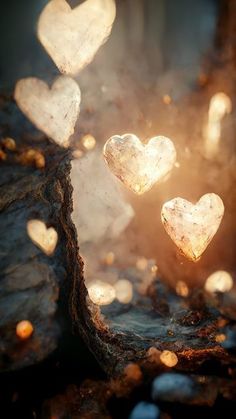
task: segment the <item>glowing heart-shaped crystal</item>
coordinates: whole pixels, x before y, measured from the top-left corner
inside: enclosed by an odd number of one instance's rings
[[[205,250],[218,230],[224,213],[224,206],[223,202],[219,196],[213,193],[209,193],[202,196],[198,202],[195,205],[185,199],[179,198],[175,198],[165,203],[162,208],[161,219],[167,233],[182,252],[187,258],[193,261],[197,261]]]
[[[58,235],[56,231],[53,227],[47,228],[45,224],[45,223],[40,220],[35,219],[33,220],[28,221],[27,226],[27,232],[30,238],[36,246],[38,246],[45,254],[49,256],[52,255],[56,247],[58,239]]]
[[[75,75],[87,65],[91,62],[97,51],[109,36],[116,13],[116,8],[114,0],[87,0],[73,9],[70,6],[65,0],[51,0],[45,7],[40,16],[38,23],[38,38],[61,72],[63,73]]]
[[[16,85],[14,96],[18,106],[21,110],[36,126],[40,130],[53,140],[59,145],[65,147],[69,147],[69,138],[74,132],[74,128],[79,115],[81,96],[80,90],[78,84],[71,78],[67,76],[59,76],[50,89],[46,83],[36,78],[28,78],[19,80]]]
[[[171,140],[163,136],[152,137],[147,144],[142,144],[137,136],[133,134],[125,134],[121,136],[117,135],[111,137],[106,143],[104,147],[104,157],[110,169],[116,177],[118,177],[125,185],[127,187],[137,194],[142,194],[151,189],[154,184],[158,182],[159,183],[167,179],[173,167],[176,160],[176,151],[174,145]]]

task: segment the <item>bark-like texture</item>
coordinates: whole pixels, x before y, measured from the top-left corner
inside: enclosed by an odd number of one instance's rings
[[[65,182],[66,177],[69,173],[70,167],[68,155],[45,141],[36,146],[46,155],[46,167],[38,170],[33,167],[26,167],[16,162],[17,158],[22,152],[22,145],[18,140],[16,153],[8,152],[6,161],[0,161],[1,176],[0,181],[0,229],[1,233],[0,248],[1,257],[0,262],[0,337],[0,370],[11,370],[34,364],[44,359],[56,348],[62,330],[60,302],[64,299],[65,285],[68,281],[66,248],[69,246],[73,247],[68,236],[68,225],[67,221],[70,210],[70,197],[71,189],[69,182]],[[26,227],[27,221],[34,218],[42,220],[49,226],[53,226],[57,231],[60,238],[54,256],[48,257],[33,244],[27,234]],[[34,330],[33,336],[27,341],[20,341],[15,332],[16,324],[25,318],[33,322]]]

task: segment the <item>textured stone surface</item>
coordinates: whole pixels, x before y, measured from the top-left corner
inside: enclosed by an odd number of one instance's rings
[[[98,49],[106,40],[110,33],[114,19],[115,19],[116,9],[114,0],[87,0],[80,5],[72,9],[65,0],[51,0],[45,7],[40,16],[38,24],[38,38],[57,66],[62,73],[71,74],[76,74],[91,62]]]
[[[170,174],[176,160],[176,151],[174,145],[171,140],[162,136],[152,137],[147,144],[143,144],[135,134],[126,134],[121,136],[115,135],[108,140],[104,147],[104,157],[110,169],[115,175],[119,179],[130,189],[137,194],[142,194],[151,189],[154,184],[166,180]]]
[[[16,85],[14,96],[19,107],[22,111],[36,126],[59,145],[63,147],[69,147],[69,137],[74,133],[74,129],[79,113],[81,96],[79,86],[72,78],[65,76],[60,76],[54,83],[50,89],[44,81],[36,78],[28,78],[19,80]]]
[[[224,206],[223,202],[219,196],[213,193],[209,193],[201,197],[195,205],[182,198],[175,198],[167,202],[163,205],[161,214],[162,222],[167,232],[171,238],[187,258],[193,261],[198,261],[216,233],[220,225],[224,212]]]

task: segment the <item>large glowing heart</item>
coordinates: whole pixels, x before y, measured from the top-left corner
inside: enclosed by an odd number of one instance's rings
[[[121,136],[117,135],[110,138],[106,143],[104,147],[104,157],[110,169],[125,185],[127,187],[137,194],[142,194],[151,189],[154,184],[166,180],[172,169],[176,160],[176,151],[174,145],[171,140],[163,136],[152,137],[147,144],[142,144],[137,136],[133,134],[126,134]]]
[[[19,80],[16,85],[14,96],[18,106],[25,115],[42,131],[59,145],[65,147],[69,147],[69,138],[74,132],[74,128],[79,114],[80,108],[81,94],[78,84],[71,78],[67,76],[59,76],[50,89],[46,83],[36,78],[28,78]]]
[[[75,75],[87,65],[91,62],[97,51],[109,36],[116,13],[115,0],[87,0],[73,9],[70,6],[65,0],[51,0],[45,7],[40,16],[38,23],[38,38],[61,72],[63,73]]]
[[[40,220],[35,219],[33,220],[28,221],[27,226],[27,232],[29,236],[35,245],[39,247],[45,254],[49,256],[52,255],[56,247],[58,239],[58,235],[56,231],[53,227],[47,228],[45,224],[45,223]]]
[[[162,222],[168,234],[185,256],[192,261],[197,261],[205,250],[218,230],[224,213],[224,206],[223,202],[219,196],[213,193],[209,193],[202,196],[198,202],[195,205],[185,199],[179,198],[175,198],[167,202],[163,205],[161,214]]]

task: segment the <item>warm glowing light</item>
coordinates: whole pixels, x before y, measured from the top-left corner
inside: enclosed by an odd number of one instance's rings
[[[16,143],[14,139],[10,137],[7,137],[2,140],[2,143],[7,150],[11,151],[15,151],[16,149]]]
[[[158,270],[158,266],[155,264],[151,266],[151,272],[152,274],[156,274]]]
[[[210,275],[207,279],[205,283],[205,290],[210,293],[220,292],[224,293],[230,291],[233,286],[233,279],[231,275],[226,271],[221,270],[223,271],[217,271]]]
[[[74,160],[75,159],[80,159],[84,154],[82,150],[76,149],[78,150],[74,150],[73,153]]]
[[[221,122],[224,116],[230,113],[232,109],[232,105],[231,100],[225,93],[221,92],[214,95],[211,99],[209,107],[208,116],[208,121],[206,126],[204,129],[204,136],[205,140],[204,147],[204,153],[206,157],[210,158],[214,157],[217,153],[219,148],[219,144],[221,136]]]
[[[148,260],[146,258],[142,257],[138,259],[136,263],[136,265],[137,269],[141,271],[145,271],[147,269],[148,265]]]
[[[46,83],[36,78],[28,78],[20,80],[16,84],[14,96],[18,106],[21,110],[38,129],[45,133],[48,137],[52,139],[59,145],[63,147],[69,147],[69,138],[74,132],[74,128],[79,115],[81,95],[78,84],[71,78],[66,76],[60,76],[54,83],[50,90]]]
[[[154,363],[159,363],[160,359],[160,351],[156,349],[158,348],[152,347],[150,347],[147,351],[146,355],[149,360]]]
[[[30,238],[36,246],[38,246],[45,254],[49,256],[53,254],[57,244],[58,239],[58,235],[56,231],[53,227],[47,228],[44,222],[34,219],[36,220],[32,220],[28,221],[27,226],[27,232]]]
[[[25,340],[29,338],[32,334],[34,329],[33,330],[33,326],[31,322],[27,320],[23,320],[19,322],[16,327],[16,334],[21,340]]]
[[[81,140],[83,147],[88,151],[92,150],[96,145],[96,139],[90,134],[86,134],[88,135],[83,136]]]
[[[116,12],[115,0],[86,0],[83,3],[72,9],[66,0],[51,0],[45,7],[40,16],[38,24],[38,38],[61,72],[63,73],[75,75],[91,62],[98,49],[102,46],[107,39],[111,31]]]
[[[89,283],[87,287],[89,296],[91,300],[94,304],[102,306],[111,304],[114,301],[116,297],[116,293],[114,287],[110,284],[99,280],[95,280],[95,281]]]
[[[198,261],[202,254],[204,252],[219,228],[224,212],[224,206],[223,202],[219,196],[213,193],[209,193],[202,196],[198,202],[195,205],[185,199],[179,198],[175,198],[167,202],[163,205],[161,214],[162,222],[167,232],[173,241],[187,258],[194,262]]]
[[[226,339],[226,335],[222,334],[218,334],[217,336],[216,334],[215,340],[217,343],[221,343],[225,341]]]
[[[178,358],[176,354],[174,352],[167,350],[165,350],[161,353],[160,358],[161,362],[168,367],[172,368],[172,367],[176,366],[178,362]]]
[[[116,297],[119,302],[123,304],[127,304],[130,303],[133,297],[133,286],[131,282],[129,280],[125,279],[121,279],[117,281],[114,286],[116,294]]]
[[[176,285],[176,292],[179,296],[183,297],[187,297],[189,294],[189,290],[187,285],[184,281],[180,280],[179,280]]]
[[[104,262],[105,264],[109,266],[113,265],[113,264],[115,260],[115,254],[113,252],[109,252],[105,255]]]
[[[41,169],[45,167],[45,163],[46,164],[44,155],[38,150],[34,149],[31,149],[21,152],[17,159],[22,165],[35,165],[36,168]]]
[[[159,183],[164,181],[168,178],[176,160],[176,151],[174,145],[171,140],[162,136],[151,138],[147,144],[142,144],[137,136],[133,134],[125,134],[121,136],[117,135],[110,138],[106,143],[104,147],[104,157],[110,169],[116,177],[120,179],[125,185],[127,187],[137,194],[142,194],[152,188],[155,183]]]
[[[171,95],[170,97],[167,93],[166,95],[164,95],[162,99],[164,104],[169,105],[172,101]]]

